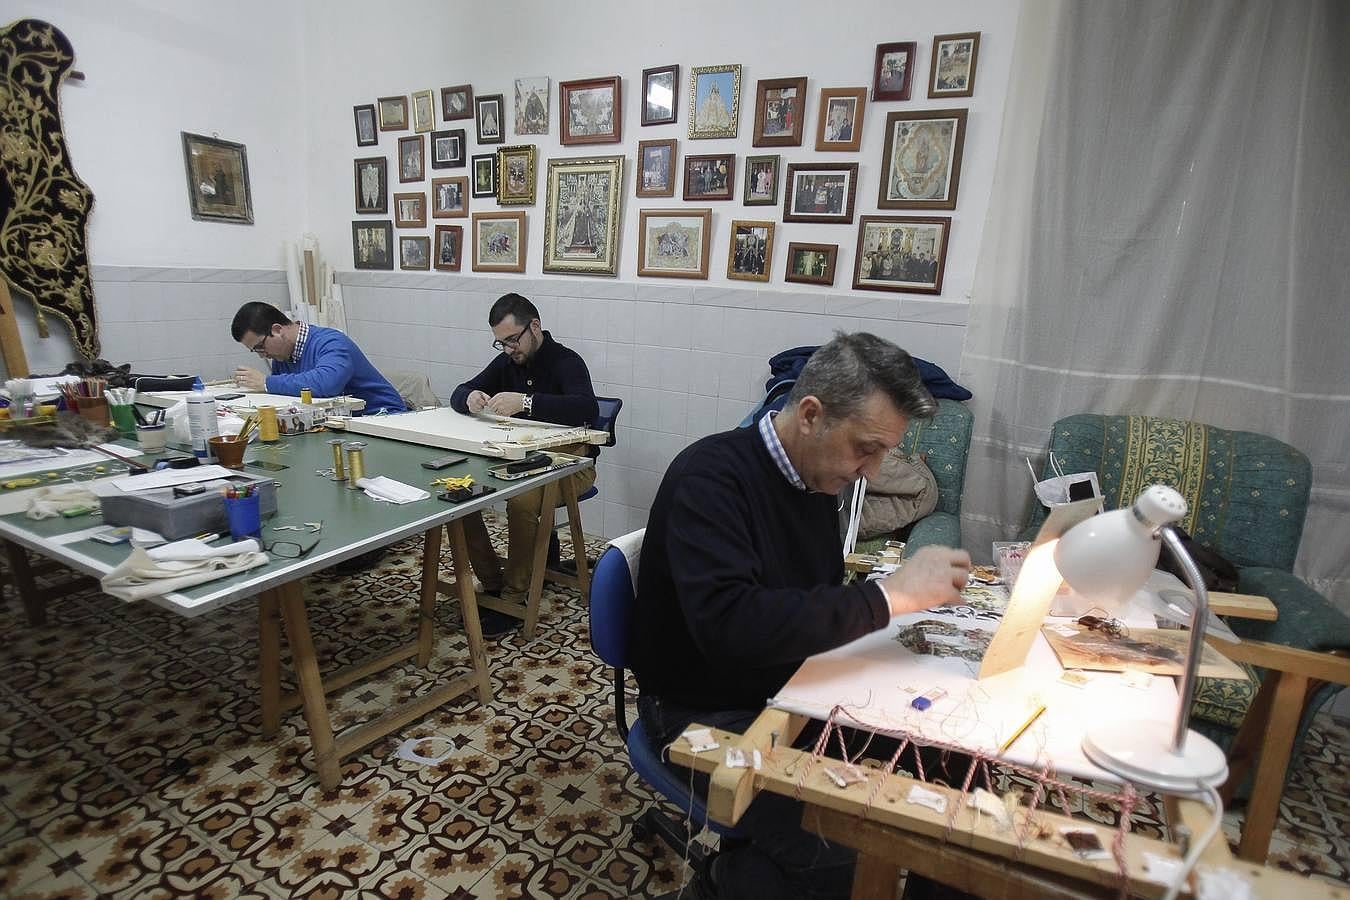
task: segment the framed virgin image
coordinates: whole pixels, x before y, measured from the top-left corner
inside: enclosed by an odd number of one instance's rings
[[[742,66],[732,65],[694,67],[691,71],[689,129],[689,139],[736,138],[738,129]]]
[[[433,93],[430,89],[412,93],[412,108],[413,130],[419,133],[424,133],[432,131],[434,124],[434,106]]]
[[[421,135],[398,138],[399,180],[402,183],[421,181],[425,176],[424,139]]]
[[[448,121],[470,118],[473,114],[473,93],[471,85],[467,84],[441,88],[442,116],[443,120]]]
[[[515,79],[515,134],[520,135],[534,135],[547,134],[549,123],[548,116],[550,79],[545,77]]]
[[[505,138],[503,119],[504,107],[503,94],[481,96],[474,97],[475,118],[477,142],[481,144],[503,143]]]
[[[642,77],[642,88],[643,106],[640,125],[645,126],[675,123],[677,119],[679,70],[678,64],[660,67],[644,69]]]
[[[378,126],[374,104],[364,104],[353,107],[354,118],[357,146],[370,146],[378,144]]]
[[[466,135],[465,128],[432,132],[430,139],[432,157],[431,162],[431,168],[436,169],[462,167],[466,165]]]
[[[444,271],[460,271],[462,263],[463,237],[463,227],[458,225],[437,225],[435,228],[433,264],[436,269]]]
[[[487,154],[475,155],[472,159],[472,196],[481,198],[486,197],[495,197],[497,192],[497,177],[496,158],[495,154]]]
[[[387,161],[385,157],[360,158],[354,161],[355,207],[357,214],[388,214],[388,204]]]
[[[894,101],[910,99],[913,73],[917,50],[917,42],[894,42],[877,44],[872,97],[873,101]]]
[[[395,209],[395,225],[400,228],[425,227],[427,223],[426,206],[426,195],[420,191],[413,193],[395,193],[393,198]]]
[[[820,151],[858,151],[860,146],[866,100],[867,88],[822,88],[820,92],[818,123],[815,150]]]
[[[848,224],[853,221],[858,169],[858,164],[804,164],[788,164],[784,192],[784,221]]]
[[[461,177],[432,178],[431,198],[432,202],[432,218],[445,218],[466,217],[468,213],[468,177]]]
[[[780,159],[780,155],[747,156],[745,163],[745,175],[743,193],[743,205],[749,206],[762,205],[776,205],[778,201],[778,176]]]
[[[640,141],[637,154],[639,169],[636,181],[636,197],[674,197],[675,173],[674,165],[677,154],[677,139],[672,139]]]
[[[621,77],[616,75],[600,78],[560,82],[559,87],[560,119],[560,142],[565,145],[621,142]]]
[[[499,148],[497,152],[497,202],[502,205],[534,205],[536,197],[536,145],[517,145]]]
[[[686,156],[684,164],[684,182],[683,199],[687,201],[694,200],[717,200],[732,199],[735,176],[735,154],[706,155]]]
[[[526,220],[524,211],[476,213],[472,215],[473,250],[472,267],[474,271],[524,273],[525,264]]]
[[[393,228],[391,222],[385,221],[352,221],[353,243],[353,263],[355,269],[376,270],[393,270]]]
[[[406,96],[378,97],[377,104],[379,116],[379,126],[381,131],[389,131],[406,130],[408,126],[408,102]]]
[[[934,36],[928,91],[929,98],[969,97],[973,95],[980,38],[980,32]]]
[[[254,223],[245,145],[204,136],[181,132],[182,138],[191,214],[193,220],[250,224]]]
[[[852,288],[917,293],[940,294],[945,266],[951,218],[946,217],[861,216],[860,220]]]
[[[406,270],[428,270],[430,266],[430,238],[426,236],[400,236],[400,268]]]
[[[888,113],[883,145],[882,174],[877,205],[884,209],[921,209],[950,210],[955,208],[959,181],[967,111],[962,109]]]
[[[789,282],[831,286],[834,284],[838,245],[790,242],[788,246],[786,269],[784,279]]]
[[[638,276],[708,279],[708,257],[711,228],[711,208],[691,209],[640,210],[638,261]]]
[[[769,281],[775,223],[768,221],[751,221],[733,220],[731,229],[730,244],[728,251],[727,278],[765,282]]]
[[[803,76],[793,78],[761,79],[757,83],[753,146],[800,146],[802,142],[807,77]]]
[[[623,156],[583,159],[550,159],[548,164],[543,262],[543,272],[616,276],[617,268]]]

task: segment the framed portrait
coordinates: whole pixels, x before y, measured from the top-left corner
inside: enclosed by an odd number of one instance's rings
[[[182,132],[182,138],[191,215],[194,220],[250,224],[254,223],[245,145],[205,136]]]
[[[352,221],[353,243],[353,264],[355,269],[374,270],[393,270],[393,224],[386,220],[377,222],[367,221]]]
[[[497,176],[496,155],[491,153],[472,156],[472,196],[481,198],[488,197],[495,197],[497,192]]]
[[[894,101],[910,99],[913,72],[916,60],[917,42],[892,42],[877,44],[872,95],[872,101]]]
[[[643,106],[641,120],[641,126],[672,124],[677,121],[678,99],[679,65],[643,69],[642,88]]]
[[[398,144],[399,170],[399,181],[403,183],[421,181],[425,177],[424,138],[420,135],[399,138]]]
[[[745,163],[745,175],[743,191],[743,205],[749,206],[760,205],[776,205],[778,201],[778,182],[780,155],[747,156]]]
[[[524,273],[525,265],[526,222],[525,211],[476,213],[472,215],[473,252],[472,265],[473,271]]]
[[[673,197],[675,184],[676,172],[674,165],[677,157],[677,139],[672,139],[640,141],[637,155],[639,168],[636,181],[636,197]]]
[[[364,104],[353,107],[356,141],[357,146],[370,146],[378,144],[378,125],[374,104]]]
[[[738,130],[739,110],[742,66],[730,65],[694,67],[691,71],[689,127],[689,139],[736,138]]]
[[[515,79],[515,134],[520,135],[539,135],[548,133],[549,121],[549,96],[550,80],[546,77]]]
[[[867,88],[854,88],[822,88],[820,94],[816,146],[816,151],[859,151],[863,126]]]
[[[406,130],[408,126],[408,102],[405,96],[379,97],[377,103],[380,131],[389,131]]]
[[[460,271],[462,263],[463,239],[463,227],[459,225],[437,225],[435,228],[433,264],[436,269],[444,271]]]
[[[388,214],[388,204],[387,158],[381,157],[359,158],[354,161],[355,209],[358,214]]]
[[[400,236],[399,242],[400,248],[400,268],[406,270],[428,270],[430,266],[430,238],[426,236]]]
[[[848,224],[853,221],[858,171],[858,163],[844,164],[821,163],[817,164],[789,164],[786,173],[783,202],[785,222],[806,222]]]
[[[708,258],[711,228],[711,208],[687,209],[640,210],[638,259],[638,276],[708,279]]]
[[[414,132],[423,133],[430,132],[434,127],[434,106],[433,93],[430,89],[412,93],[412,106],[413,128]]]
[[[944,272],[951,217],[860,216],[852,288],[915,293],[940,294]]]
[[[621,138],[622,103],[621,98],[621,77],[616,75],[601,78],[560,82],[560,142],[566,146],[571,145],[620,142]]]
[[[807,78],[803,76],[791,78],[762,79],[757,82],[753,146],[800,146],[802,142]]]
[[[467,177],[458,177],[432,178],[431,186],[432,218],[443,218],[466,217],[468,213],[468,197],[469,189]]]
[[[471,85],[467,84],[441,88],[442,116],[443,120],[448,121],[471,118],[474,110],[473,99],[473,93]]]
[[[436,169],[462,167],[466,166],[466,135],[465,128],[432,132],[430,136],[431,154],[431,168]]]
[[[617,268],[623,156],[581,159],[549,159],[547,174],[543,264],[543,272],[616,276]]]
[[[775,223],[770,221],[752,221],[734,220],[732,223],[727,265],[727,277],[731,279],[769,282]]]
[[[502,205],[534,205],[536,197],[536,145],[517,145],[499,148],[497,152],[497,202]]]
[[[426,206],[426,195],[420,191],[413,193],[395,193],[393,197],[395,210],[395,225],[400,228],[425,227],[427,223]]]
[[[504,106],[503,94],[481,96],[474,97],[475,119],[477,142],[481,144],[503,143],[505,138],[503,118]]]
[[[963,109],[888,113],[883,146],[882,174],[877,205],[881,208],[950,210],[955,208],[958,190],[967,111]]]
[[[683,199],[687,201],[692,200],[716,200],[731,199],[735,180],[735,154],[704,155],[686,156],[684,163],[684,180]]]
[[[832,286],[834,283],[838,245],[790,242],[788,246],[786,269],[784,279],[788,282]]]
[[[980,32],[942,35],[934,36],[928,93],[929,98],[968,97],[973,95],[980,38]]]

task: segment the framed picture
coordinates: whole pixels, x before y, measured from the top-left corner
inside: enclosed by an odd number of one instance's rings
[[[476,271],[524,273],[525,265],[526,222],[525,211],[476,213],[472,214],[473,242],[472,268]]]
[[[401,236],[399,241],[400,249],[400,268],[406,270],[428,270],[430,266],[430,238],[426,236]]]
[[[731,199],[735,180],[735,154],[716,154],[687,156],[684,163],[684,182],[683,199],[687,201],[692,200],[714,200]]]
[[[793,78],[761,79],[757,83],[753,146],[800,146],[802,142],[807,78],[803,76]]]
[[[788,164],[783,202],[785,222],[806,222],[848,224],[853,221],[858,169],[858,163],[844,164],[821,163],[817,164]]]
[[[818,123],[815,150],[820,151],[858,151],[860,147],[866,100],[867,88],[822,88],[820,92]]]
[[[732,223],[727,265],[727,278],[732,279],[766,282],[770,280],[770,271],[775,223],[768,221],[750,221],[734,220]]]
[[[550,80],[546,77],[515,79],[515,134],[520,135],[540,135],[548,133],[549,92]]]
[[[638,261],[638,276],[644,276],[706,279],[708,275],[708,256],[711,228],[711,208],[695,209],[640,210]]]
[[[636,197],[673,197],[675,184],[676,172],[674,165],[677,155],[677,140],[673,139],[641,141],[638,148],[639,171],[637,176]]]
[[[193,220],[254,224],[245,145],[205,136],[181,132],[191,214]]]
[[[641,126],[672,124],[677,122],[679,69],[678,64],[666,66],[644,69],[642,77],[642,88],[643,106],[641,120]]]
[[[550,159],[548,165],[543,263],[543,272],[601,275],[616,275],[617,267],[623,156],[582,159]]]
[[[497,202],[502,205],[534,205],[536,197],[536,145],[530,144],[499,148],[497,152]]]
[[[565,145],[621,142],[621,77],[617,75],[594,79],[560,82],[560,142]]]
[[[395,193],[393,197],[395,210],[395,225],[400,228],[425,227],[427,223],[426,206],[426,195],[420,191],[413,193]]]
[[[834,283],[838,245],[790,242],[788,246],[786,270],[784,278],[787,282],[832,286]]]
[[[741,65],[731,65],[695,67],[691,70],[689,139],[736,138],[738,129],[741,77]]]
[[[917,51],[917,42],[893,42],[877,44],[872,95],[872,101],[893,101],[910,99],[913,73]]]
[[[357,146],[370,146],[378,144],[378,126],[374,104],[364,104],[353,107]]]
[[[433,265],[436,269],[446,271],[460,271],[462,263],[463,240],[463,227],[459,225],[437,225],[435,228]]]
[[[432,132],[430,137],[431,151],[431,168],[436,169],[462,167],[466,166],[466,135],[465,128]]]
[[[776,155],[747,156],[745,163],[745,175],[743,193],[743,205],[749,206],[760,205],[776,205],[778,201],[778,179],[780,156]]]
[[[352,221],[353,239],[353,263],[355,269],[376,270],[393,270],[393,226],[388,220],[376,222],[372,221]]]
[[[481,198],[486,197],[495,197],[497,192],[497,178],[496,155],[488,154],[475,155],[472,159],[473,180],[472,185],[472,196]]]
[[[967,113],[964,109],[888,113],[883,146],[882,174],[878,200],[879,208],[952,210],[956,204]]]
[[[468,177],[456,177],[434,178],[431,183],[432,218],[443,218],[466,217],[468,213]]]
[[[929,98],[969,97],[973,95],[980,38],[980,32],[940,35],[934,36],[928,93]]]
[[[947,217],[860,216],[852,288],[915,293],[940,294],[944,272],[951,219]]]
[[[471,85],[467,84],[441,88],[442,114],[443,120],[448,121],[470,118],[473,114],[473,93]]]
[[[361,158],[354,160],[355,208],[358,214],[388,214],[388,204],[387,158],[381,157]]]
[[[434,127],[434,107],[433,92],[429,90],[414,92],[412,96],[413,131],[420,133],[430,132]]]
[[[421,181],[425,176],[424,151],[424,138],[420,135],[399,138],[398,142],[399,160],[399,181],[403,183]]]
[[[474,98],[475,119],[477,142],[481,144],[503,143],[505,138],[504,132],[503,115],[504,98],[500,93],[495,95],[479,96]]]
[[[377,100],[377,106],[381,131],[389,131],[406,130],[408,126],[408,105],[407,98],[403,96],[395,96],[393,97],[382,97]]]

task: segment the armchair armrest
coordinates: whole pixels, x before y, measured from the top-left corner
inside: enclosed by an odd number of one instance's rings
[[[934,545],[956,548],[961,547],[960,520],[958,515],[940,511],[935,511],[914,523],[906,541],[906,556],[923,546]]]

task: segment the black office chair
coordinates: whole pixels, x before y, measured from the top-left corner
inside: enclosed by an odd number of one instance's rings
[[[624,401],[619,398],[597,397],[598,413],[597,419],[592,425],[593,429],[606,431],[609,436],[608,440],[600,446],[614,446],[616,442],[616,423]],[[555,568],[550,566],[546,572],[546,577],[554,582],[582,589],[577,579],[578,574],[575,559],[559,560]],[[556,523],[550,541],[550,558],[558,559],[560,543],[558,537],[558,530],[570,527],[570,519],[560,523]],[[598,485],[594,484],[578,496],[578,503],[598,495]],[[593,572],[597,563],[597,558],[587,558],[587,570]],[[574,546],[573,553],[578,552]]]

